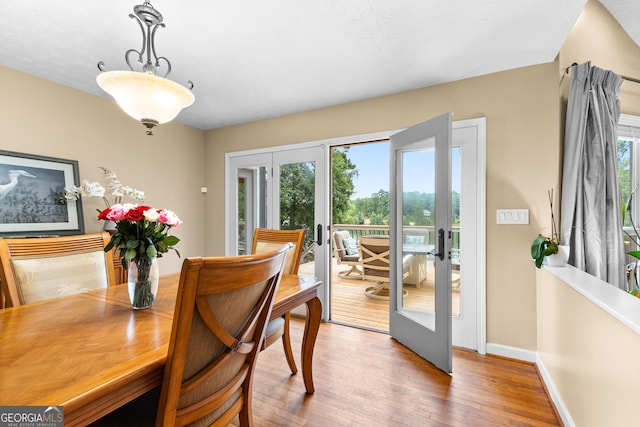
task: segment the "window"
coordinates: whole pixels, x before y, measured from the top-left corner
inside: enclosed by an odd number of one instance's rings
[[[630,236],[637,236],[636,230],[640,224],[640,116],[621,115],[618,126],[618,172],[621,200],[626,206],[631,196],[630,210],[624,211],[625,252],[638,250],[637,239]],[[631,256],[626,255],[628,290],[637,289],[638,285],[637,259]]]

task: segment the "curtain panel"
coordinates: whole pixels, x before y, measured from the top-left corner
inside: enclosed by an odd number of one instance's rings
[[[624,268],[625,259],[621,212],[621,204],[618,180],[617,127],[620,111],[618,100],[622,78],[613,72],[594,67],[588,63],[572,66],[565,132],[562,185],[561,221],[561,243],[570,245],[569,264],[622,289],[627,289]]]

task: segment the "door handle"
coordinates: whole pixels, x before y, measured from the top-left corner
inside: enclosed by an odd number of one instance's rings
[[[445,234],[444,229],[440,228],[438,231],[438,252],[433,255],[437,257],[442,261],[444,258],[444,251],[445,241],[444,236]]]
[[[320,246],[322,245],[322,226],[323,225],[319,224],[317,226],[317,239],[316,243]]]

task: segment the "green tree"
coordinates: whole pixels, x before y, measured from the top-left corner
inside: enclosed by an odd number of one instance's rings
[[[299,229],[303,228],[307,230],[307,234],[305,239],[306,247],[309,242],[313,240],[315,195],[315,165],[311,162],[305,163],[298,163],[283,165],[281,169],[280,178],[280,229]]]
[[[630,179],[631,175],[630,158],[632,141],[621,139],[619,139],[617,143],[618,147],[618,174],[621,202],[626,203],[628,200],[631,193],[631,183]],[[630,216],[624,215],[625,221],[624,226],[630,226]]]
[[[372,224],[377,225],[385,225],[389,223],[390,207],[390,195],[389,191],[380,190],[372,195],[374,213],[378,215],[380,219],[376,219]]]
[[[351,223],[353,208],[350,202],[350,199],[354,192],[353,178],[359,176],[356,167],[347,156],[348,149],[344,148],[332,149],[332,213],[333,223],[342,224]]]

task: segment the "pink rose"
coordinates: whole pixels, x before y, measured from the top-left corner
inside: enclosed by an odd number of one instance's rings
[[[125,209],[123,209],[123,205],[117,204],[112,206],[111,206],[110,210],[106,215],[106,219],[113,221],[117,221],[124,220],[126,213]]]
[[[181,221],[175,213],[169,210],[161,210],[159,213],[158,221],[162,223],[164,223],[170,226],[177,226],[182,223],[181,222]]]

